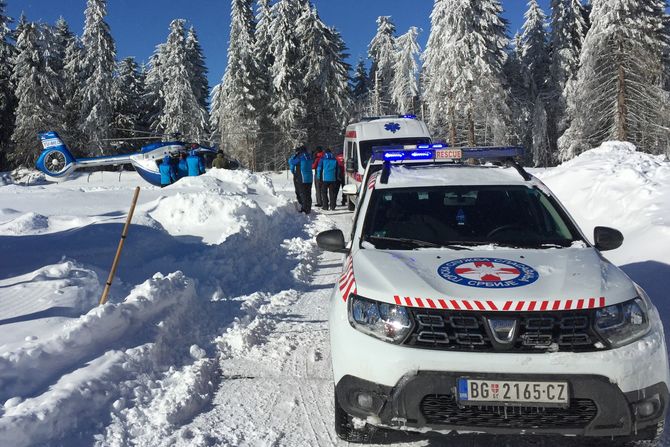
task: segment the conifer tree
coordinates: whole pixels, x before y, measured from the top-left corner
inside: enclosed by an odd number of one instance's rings
[[[12,71],[14,63],[15,49],[12,43],[12,33],[9,27],[12,20],[6,14],[6,1],[0,0],[0,171],[4,170],[5,156],[9,152],[10,138],[13,130],[14,120],[14,113],[16,105],[16,100],[11,82]]]
[[[552,11],[551,18],[551,45],[552,51],[550,72],[554,90],[554,114],[556,119],[558,136],[562,135],[568,125],[565,115],[567,104],[565,90],[568,82],[576,77],[579,66],[579,57],[586,34],[587,26],[584,16],[584,8],[579,0],[552,0],[551,7]]]
[[[304,99],[304,81],[300,63],[302,58],[301,47],[295,27],[304,4],[303,0],[280,0],[273,5],[271,10],[272,20],[270,27],[270,34],[273,38],[271,49],[273,63],[270,71],[273,92],[271,100],[273,111],[273,120],[278,132],[278,143],[282,148],[285,155],[289,155],[291,150],[295,147],[306,142],[307,138],[307,130],[305,125],[306,109]]]
[[[81,152],[84,148],[84,145],[91,140],[85,138],[80,126],[80,120],[82,104],[82,91],[84,83],[84,75],[82,67],[83,51],[80,40],[74,36],[68,43],[65,52],[62,77],[63,81],[61,95],[64,114],[63,119],[63,125],[64,127],[62,137],[67,141],[71,151],[78,155],[85,155]]]
[[[191,85],[192,83],[199,105],[206,110],[208,106],[209,91],[208,72],[205,62],[204,53],[195,29],[192,25],[189,29],[186,42],[188,57],[189,69],[192,74]]]
[[[528,77],[526,83],[528,87],[528,97],[532,106],[533,113],[532,132],[532,143],[531,150],[533,162],[536,166],[547,166],[551,164],[553,156],[552,146],[550,139],[552,123],[549,122],[547,110],[549,99],[553,97],[549,76],[549,66],[550,60],[547,45],[547,38],[545,30],[546,16],[536,0],[529,0],[523,28],[523,34],[521,38],[521,61],[525,68],[525,72]]]
[[[346,126],[351,105],[349,86],[349,66],[345,61],[345,45],[339,33],[335,30],[326,26],[319,16],[316,8],[309,4],[306,4],[296,24],[298,39],[302,44],[301,67],[304,74],[304,84],[306,115],[305,123],[308,133],[306,142],[309,148],[321,145],[335,145],[341,134],[342,129]]]
[[[418,41],[419,30],[415,27],[411,27],[408,32],[397,39],[397,53],[394,68],[394,75],[391,87],[391,94],[393,103],[397,106],[399,112],[404,113],[416,113],[416,106],[418,101],[419,91],[418,81],[419,69],[417,60],[420,54],[420,47]]]
[[[504,50],[507,46],[506,24],[501,17],[502,8],[498,0],[436,0],[431,17],[431,33],[426,51],[423,56],[426,70],[426,85],[424,95],[431,119],[431,124],[438,136],[445,136],[444,128],[448,126],[448,139],[453,146],[465,142],[469,145],[496,143],[505,143],[508,137],[506,129],[509,114],[503,69],[506,54]]]
[[[253,0],[231,0],[231,18],[230,39],[228,51],[228,65],[220,86],[217,92],[219,96],[219,109],[220,132],[223,146],[227,148],[232,155],[240,160],[252,170],[257,169],[258,154],[257,149],[257,133],[259,129],[257,103],[256,95],[260,87],[259,71],[258,64],[254,54],[254,39],[255,25],[253,11]]]
[[[165,44],[159,44],[150,58],[148,65],[145,69],[144,84],[144,92],[142,100],[143,108],[142,120],[143,126],[154,132],[159,132],[159,127],[160,117],[164,110],[165,106],[165,102],[161,92],[163,84],[166,80],[164,73],[165,56],[164,51]]]
[[[360,58],[354,72],[352,94],[354,112],[352,118],[355,119],[359,119],[370,113],[370,96],[371,86],[370,81],[364,60]]]
[[[392,21],[390,16],[380,16],[377,20],[377,32],[369,45],[368,56],[372,62],[371,66],[370,75],[372,86],[372,108],[375,114],[379,115],[383,115],[395,112],[392,100],[392,84],[394,77],[394,72],[396,57],[396,37],[395,39],[396,28]]]
[[[12,136],[13,150],[9,157],[11,162],[18,166],[28,166],[33,165],[41,151],[38,137],[38,133],[49,129],[61,130],[60,119],[54,106],[60,100],[57,86],[54,81],[56,77],[48,65],[40,46],[40,33],[37,25],[33,23],[25,23],[21,28],[21,32],[17,40],[17,54],[12,75],[12,82],[16,87],[16,95],[18,102],[15,118],[15,124]]]
[[[106,0],[88,0],[85,15],[85,24],[82,39],[83,48],[82,59],[82,67],[84,82],[82,90],[81,129],[89,140],[102,147],[102,141],[109,137],[111,131],[110,127],[113,119],[112,93],[114,88],[113,75],[116,65],[115,59],[116,55],[115,45],[108,25],[105,21],[107,10]]]
[[[642,2],[635,0],[592,0],[591,26],[586,37],[582,51],[577,81],[569,92],[568,111],[571,121],[571,125],[559,142],[561,159],[568,159],[588,148],[596,146],[609,139],[633,142],[642,150],[658,153],[665,151],[670,143],[670,125],[668,115],[668,95],[662,90],[662,55],[668,45],[663,32],[665,0],[650,0]]]
[[[163,57],[161,71],[163,78],[160,93],[164,103],[164,107],[158,119],[158,130],[167,135],[179,135],[188,140],[199,143],[207,140],[208,134],[208,117],[207,112],[198,101],[192,82],[192,74],[189,70],[190,67],[186,42],[185,21],[181,19],[171,21],[170,33],[163,49]]]
[[[115,111],[113,125],[115,138],[123,139],[137,136],[137,131],[143,131],[142,126],[142,99],[144,92],[144,82],[143,75],[135,59],[131,57],[127,57],[118,64],[117,75],[115,78],[114,101],[114,109]]]

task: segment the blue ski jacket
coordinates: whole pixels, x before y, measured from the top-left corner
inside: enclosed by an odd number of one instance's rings
[[[313,178],[312,163],[311,156],[306,152],[301,152],[303,153],[293,155],[288,161],[291,171],[294,175],[299,174],[302,182],[305,184],[313,182]],[[299,172],[296,171],[299,169]]]
[[[188,168],[188,176],[198,176],[205,173],[205,165],[203,159],[194,152],[191,153],[186,160]]]
[[[334,182],[338,181],[338,171],[339,167],[336,159],[331,152],[326,152],[320,161],[317,167],[317,177],[324,182]]]
[[[180,159],[177,167],[178,175],[180,178],[188,176],[188,166],[187,161],[185,158],[181,159]]]
[[[173,165],[169,156],[165,156],[162,163],[159,167],[159,171],[161,176],[161,185],[169,185],[177,180],[177,174],[174,165]]]

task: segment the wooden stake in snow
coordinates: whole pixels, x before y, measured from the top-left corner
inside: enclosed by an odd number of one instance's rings
[[[99,305],[104,305],[107,301],[108,296],[118,265],[123,247],[134,212],[140,191],[140,187],[136,187],[130,209],[122,233],[113,263],[102,295],[100,300]]]

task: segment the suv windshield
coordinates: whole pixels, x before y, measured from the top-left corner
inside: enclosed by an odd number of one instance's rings
[[[376,248],[393,249],[409,249],[438,246],[462,248],[472,245],[498,244],[508,246],[537,248],[570,246],[573,242],[582,240],[577,230],[553,199],[538,189],[524,186],[444,186],[437,187],[376,190],[371,198],[363,233],[363,240],[373,244]]]

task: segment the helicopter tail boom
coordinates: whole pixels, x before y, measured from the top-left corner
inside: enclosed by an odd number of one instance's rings
[[[52,177],[63,177],[68,175],[76,168],[76,160],[70,152],[65,144],[56,132],[51,131],[40,134],[41,143],[44,149],[37,161],[36,166],[39,170]]]

